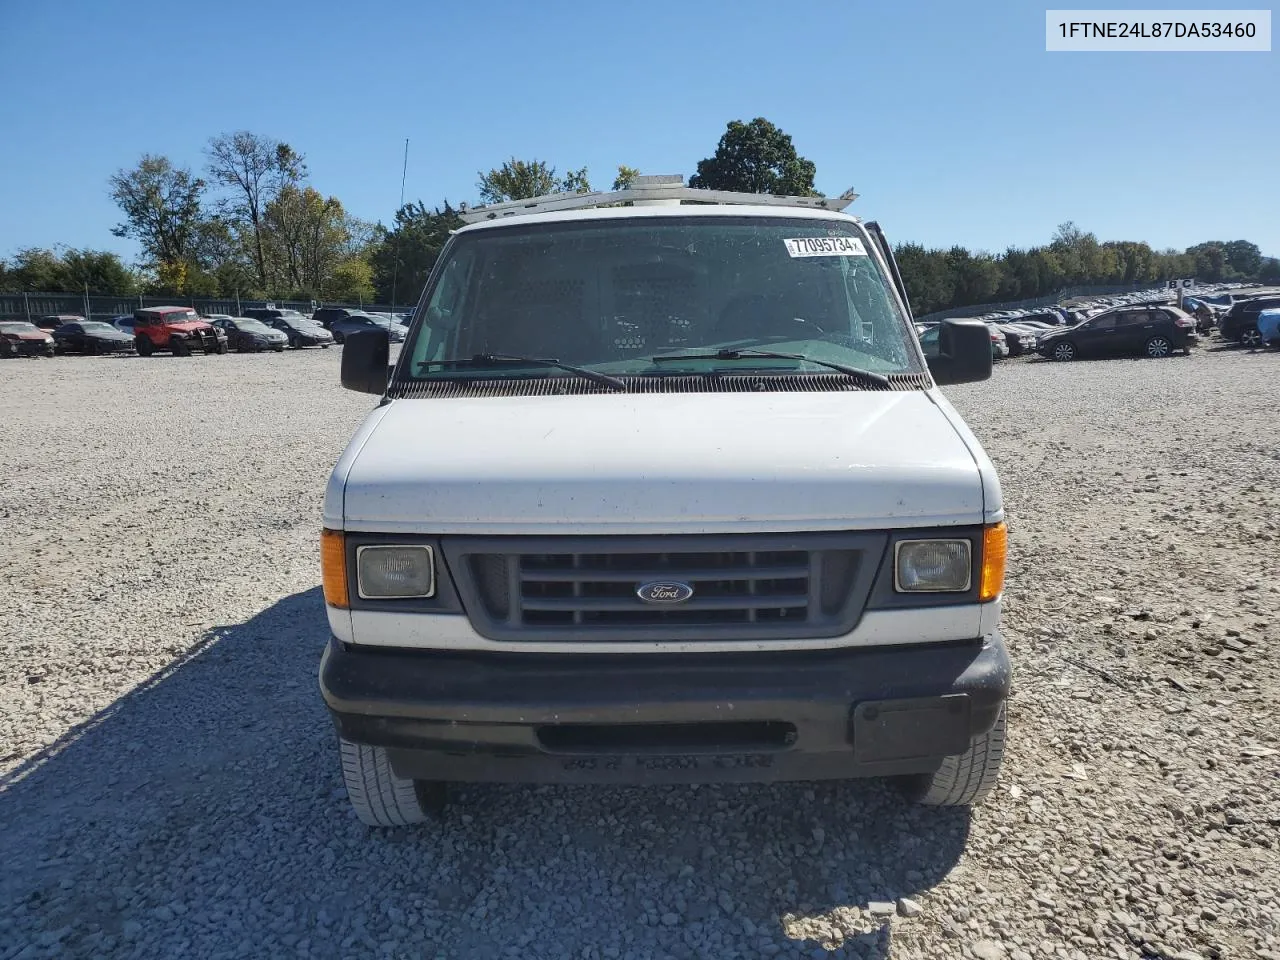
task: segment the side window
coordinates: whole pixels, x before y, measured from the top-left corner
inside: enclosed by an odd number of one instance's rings
[[[1126,327],[1142,325],[1150,321],[1145,311],[1127,311],[1118,315],[1117,314],[1116,325],[1122,327]]]
[[[1089,329],[1096,330],[1103,330],[1114,329],[1117,325],[1117,314],[1108,314],[1094,318],[1089,324]]]

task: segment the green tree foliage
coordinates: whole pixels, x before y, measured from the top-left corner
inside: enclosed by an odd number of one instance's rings
[[[1259,248],[1256,244],[1243,240],[1236,240],[1224,243],[1224,250],[1227,262],[1236,275],[1242,277],[1256,277],[1262,267],[1263,257]]]
[[[640,174],[639,169],[623,165],[619,165],[611,189],[615,191],[631,188]]]
[[[271,264],[279,272],[273,277],[280,286],[314,295],[318,293],[336,266],[345,259],[350,238],[347,226],[348,219],[340,201],[334,197],[325,197],[313,188],[288,184],[265,206],[262,224]]]
[[[561,192],[588,193],[591,189],[586,167],[570,171],[563,177],[557,176],[556,170],[544,161],[536,159],[525,161],[513,157],[501,166],[478,174],[477,188],[483,203],[496,203],[513,200],[526,199]]]
[[[372,301],[375,295],[372,265],[361,256],[350,256],[335,264],[323,281],[319,292],[323,299],[332,302],[356,302],[361,303]]]
[[[1246,241],[1206,242],[1187,249],[1154,251],[1147,243],[1130,241],[1098,242],[1095,236],[1068,222],[1059,226],[1048,245],[1024,250],[1013,246],[997,257],[971,253],[960,246],[945,250],[928,250],[916,244],[904,243],[894,249],[914,313],[922,315],[945,309],[991,302],[1008,302],[1056,295],[1066,288],[1124,284],[1147,285],[1171,279],[1192,277],[1207,282],[1240,280],[1280,284],[1280,260],[1263,257],[1256,245]]]
[[[764,118],[757,118],[748,123],[733,121],[729,123],[712,157],[699,161],[696,174],[689,179],[689,185],[695,188],[766,194],[806,196],[818,195],[814,188],[815,164],[798,155],[790,136]]]
[[[67,249],[61,252],[38,248],[28,248],[17,252],[10,263],[0,265],[0,289],[52,292],[84,293],[87,288],[91,295],[130,296],[138,290],[138,279],[114,253],[87,249]]]
[[[380,302],[389,303],[393,301],[402,304],[414,301],[421,292],[442,248],[449,238],[449,232],[464,225],[456,212],[446,200],[443,207],[428,210],[420,201],[415,204],[408,204],[397,211],[394,227],[372,246],[368,258],[372,270],[375,295]]]
[[[68,249],[61,255],[66,275],[68,290],[81,291],[87,289],[90,294],[121,296],[133,295],[137,288],[137,278],[114,253],[87,249]]]
[[[201,199],[206,183],[193,175],[189,169],[174,166],[167,157],[147,154],[133,169],[119,171],[109,179],[110,195],[124,213],[125,221],[111,230],[115,236],[135,238],[142,247],[147,264],[157,268],[163,264],[185,263],[189,257],[192,240],[201,217]]]
[[[66,275],[64,266],[56,253],[51,250],[40,248],[26,248],[20,250],[14,255],[7,268],[8,280],[14,290],[32,291],[64,292],[66,288]]]
[[[307,176],[304,158],[285,143],[246,131],[239,131],[212,137],[206,149],[209,174],[215,182],[228,189],[231,195],[226,204],[226,211],[251,233],[258,283],[266,289],[271,281],[268,271],[265,239],[262,220],[266,208],[286,186],[295,185]]]

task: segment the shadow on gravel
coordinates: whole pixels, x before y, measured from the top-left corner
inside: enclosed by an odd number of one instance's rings
[[[875,782],[645,788],[477,786],[459,788],[442,821],[411,829],[372,833],[353,820],[341,786],[334,736],[316,687],[316,668],[328,632],[318,588],[286,598],[244,623],[210,630],[192,652],[0,779],[0,903],[0,957],[422,956],[463,957],[889,957],[891,926],[931,923],[873,916],[867,906],[924,892],[948,874],[963,852],[969,828],[968,811],[909,808],[892,790]]]

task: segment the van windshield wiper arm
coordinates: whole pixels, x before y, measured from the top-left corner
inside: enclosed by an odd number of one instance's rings
[[[476,366],[529,365],[560,369],[592,382],[618,390],[627,391],[627,385],[622,379],[563,362],[554,358],[540,358],[492,354],[477,354],[467,358],[458,358],[442,360],[420,361],[416,364],[420,371],[434,367],[463,366]]]
[[[675,355],[660,355],[649,358],[651,363],[694,360],[713,360],[732,361],[746,359],[787,359],[807,362],[834,370],[859,379],[868,380],[882,387],[889,388],[891,384],[887,377],[879,373],[799,354],[748,349],[723,349],[702,353]]]

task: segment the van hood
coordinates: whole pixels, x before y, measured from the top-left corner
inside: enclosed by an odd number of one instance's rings
[[[841,530],[982,523],[1001,518],[1000,492],[986,456],[945,399],[930,392],[854,392],[607,395],[452,399],[397,399],[377,409],[357,432],[334,471],[325,500],[325,525],[352,530],[388,532],[506,534]],[[984,503],[984,474],[991,476]]]

